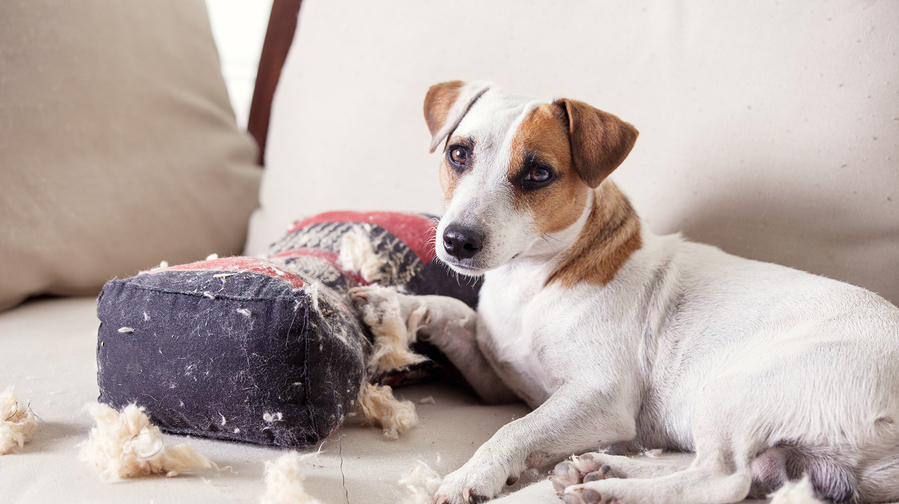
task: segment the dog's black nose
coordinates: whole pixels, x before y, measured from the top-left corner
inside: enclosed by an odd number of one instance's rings
[[[460,260],[471,258],[481,250],[484,237],[483,233],[476,230],[457,225],[450,225],[444,230],[443,237],[443,245],[446,252]]]

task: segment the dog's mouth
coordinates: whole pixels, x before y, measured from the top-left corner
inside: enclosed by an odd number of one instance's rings
[[[438,258],[446,265],[455,272],[462,275],[474,277],[482,276],[490,268],[486,268],[473,259],[458,259],[447,254],[442,254],[438,253]]]

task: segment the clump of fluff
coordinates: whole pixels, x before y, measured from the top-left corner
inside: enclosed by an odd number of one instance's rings
[[[302,456],[295,451],[291,451],[272,461],[265,461],[265,471],[266,493],[261,500],[261,504],[322,504],[321,502],[307,494],[303,485],[305,477],[301,470],[301,462],[310,455]]]
[[[362,229],[354,228],[346,233],[341,239],[339,255],[339,259],[344,269],[350,271],[358,271],[360,275],[366,282],[377,283],[383,276],[382,270],[387,263],[386,258],[376,252],[368,234]]]
[[[13,388],[9,386],[0,396],[0,455],[8,453],[22,448],[31,437],[36,428],[36,424],[33,412],[28,405],[19,404],[13,392]]]
[[[409,314],[408,318],[404,316],[398,300],[392,298],[377,308],[368,304],[362,307],[362,319],[372,329],[373,347],[367,359],[367,371],[371,377],[426,361],[427,358],[410,350],[409,345],[414,341],[417,329],[426,312],[426,307],[423,303]],[[415,407],[410,401],[400,401],[395,398],[390,387],[364,384],[360,390],[358,402],[361,411],[367,420],[382,427],[385,435],[394,439],[419,423]],[[382,279],[388,260],[376,251],[365,229],[353,229],[342,237],[339,258],[345,270],[357,271],[366,282],[375,283]]]
[[[433,469],[423,462],[419,462],[405,477],[399,480],[399,484],[407,489],[409,493],[399,504],[432,504],[434,501],[434,497],[442,481],[442,477]]]
[[[374,339],[372,351],[368,359],[368,371],[375,376],[390,371],[402,368],[425,361],[427,358],[410,350],[409,345],[413,342],[421,321],[427,311],[427,306],[423,303],[409,314],[408,319],[404,318],[398,299],[391,298],[379,306],[377,310],[369,303],[362,308],[363,321],[371,328]]]
[[[807,474],[801,480],[797,481],[786,482],[781,488],[769,496],[771,500],[771,504],[824,504],[824,502],[816,498],[813,487]]]
[[[80,458],[95,467],[104,481],[111,481],[154,474],[161,474],[171,477],[196,468],[209,468],[214,465],[205,457],[186,444],[181,444],[165,447],[159,428],[151,424],[143,409],[133,404],[126,406],[120,413],[106,404],[93,404],[89,410],[96,422],[96,426],[92,428],[88,440],[81,445]]]
[[[405,433],[420,422],[413,403],[407,400],[401,401],[394,397],[391,387],[368,384],[364,384],[360,392],[358,402],[361,411],[367,420],[383,428],[384,435],[395,440],[399,434]]]

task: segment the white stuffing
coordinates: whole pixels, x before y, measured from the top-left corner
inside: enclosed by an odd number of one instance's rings
[[[263,420],[268,423],[278,422],[283,420],[283,415],[281,412],[271,413],[267,412],[263,414]]]
[[[414,339],[420,322],[427,312],[427,306],[423,303],[409,315],[408,320],[404,320],[401,308],[397,299],[391,298],[385,305],[381,305],[377,311],[370,303],[363,307],[363,320],[371,328],[374,339],[373,349],[368,361],[369,372],[376,375],[425,361],[426,357],[415,353],[409,349],[409,345]]]
[[[394,397],[391,387],[365,384],[360,391],[358,403],[361,411],[366,419],[382,428],[385,436],[395,439],[419,423],[419,419],[413,403],[407,400],[401,401]]]
[[[442,477],[438,473],[423,462],[419,462],[404,478],[400,479],[399,484],[405,487],[410,493],[402,500],[400,504],[432,504],[434,501],[434,497],[442,481]]]
[[[208,261],[218,260],[219,256],[217,253],[213,253],[209,255],[208,255],[205,260]]]
[[[156,474],[163,474],[170,477],[199,467],[208,468],[215,466],[206,457],[198,453],[186,443],[165,447],[160,430],[150,422],[143,409],[133,404],[126,406],[121,413],[105,404],[95,404],[90,407],[90,412],[96,422],[96,426],[92,428],[88,440],[81,444],[80,458],[97,469],[102,479],[106,481]]]
[[[118,329],[119,334],[120,333],[133,333],[134,331],[134,329],[130,327],[122,327]]]
[[[786,482],[779,490],[768,496],[771,500],[771,504],[824,504],[824,502],[816,498],[813,487],[807,474],[801,480],[790,482]]]
[[[320,292],[320,285],[318,281],[314,281],[307,287],[306,292],[311,300],[314,311],[320,312],[319,300]]]
[[[357,227],[347,232],[341,239],[339,260],[345,270],[350,271],[358,271],[365,282],[374,283],[381,279],[383,267],[388,261],[376,252],[367,232]]]
[[[323,504],[318,500],[313,498],[307,494],[303,486],[305,477],[301,470],[301,462],[311,455],[300,456],[296,451],[291,451],[272,461],[265,461],[265,471],[266,493],[261,500],[261,504]]]
[[[29,406],[19,404],[13,391],[13,387],[8,387],[0,396],[0,456],[22,448],[31,437],[36,429],[36,423],[33,411]]]
[[[367,360],[367,368],[370,376],[375,376],[425,361],[428,359],[410,350],[409,346],[414,340],[420,322],[428,311],[423,302],[405,319],[398,300],[392,298],[387,306],[380,306],[377,311],[372,305],[364,305],[362,316],[366,324],[371,328],[373,337],[373,348]],[[394,439],[420,422],[412,401],[400,401],[395,398],[390,387],[365,384],[360,390],[358,404],[363,415],[373,424],[381,426],[386,436]],[[358,271],[365,282],[375,283],[383,278],[385,265],[390,266],[388,259],[377,253],[370,237],[370,229],[355,226],[341,238],[339,259],[343,268],[349,271]]]

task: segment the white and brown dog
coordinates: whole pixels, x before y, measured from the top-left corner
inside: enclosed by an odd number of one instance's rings
[[[357,300],[374,306],[398,302],[405,314],[427,306],[419,336],[440,347],[485,401],[525,400],[534,411],[502,427],[465,465],[445,478],[437,494],[438,502],[463,503],[496,496],[506,482],[528,467],[606,446],[659,448],[697,453],[687,469],[649,464],[623,456],[589,453],[558,464],[553,481],[566,502],[681,503],[727,503],[771,491],[807,473],[818,495],[834,501],[884,502],[899,499],[899,308],[863,289],[780,266],[733,257],[715,248],[648,232],[625,197],[607,177],[628,156],[638,131],[616,117],[575,100],[540,101],[504,93],[488,83],[448,82],[431,87],[424,108],[434,150],[446,139],[440,177],[445,194],[445,212],[437,231],[437,256],[458,273],[484,276],[477,313],[453,298],[405,296],[386,289],[369,288],[356,291]]]

